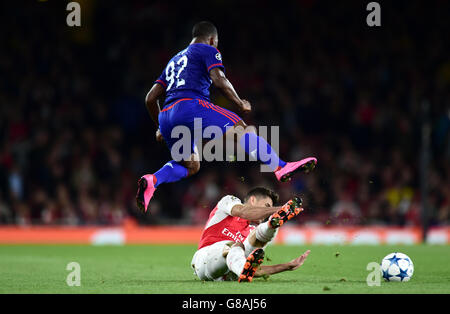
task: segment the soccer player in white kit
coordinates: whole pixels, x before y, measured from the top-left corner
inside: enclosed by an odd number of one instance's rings
[[[278,229],[287,221],[295,217],[303,210],[300,198],[295,197],[279,208],[273,206],[278,200],[278,195],[269,189],[258,187],[251,190],[246,196],[243,203],[240,199],[234,196],[228,195],[221,199],[211,213],[202,234],[198,248],[193,257],[191,265],[199,279],[211,281],[234,280],[241,282],[251,282],[253,277],[257,277],[274,274],[288,270],[294,270],[300,267],[310,252],[309,250],[297,258],[287,263],[267,266],[261,264],[264,257],[264,249],[275,237]]]

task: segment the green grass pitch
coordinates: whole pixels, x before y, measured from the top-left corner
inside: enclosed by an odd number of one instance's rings
[[[407,246],[291,246],[274,245],[267,248],[265,264],[274,264],[286,262],[300,255],[307,249],[311,249],[311,253],[303,266],[297,270],[274,275],[267,279],[257,278],[251,283],[223,282],[202,282],[194,276],[190,267],[191,258],[195,250],[195,246],[187,245],[132,245],[120,246],[36,245],[1,245],[0,250],[0,293],[143,293],[158,294],[162,293],[191,294],[239,294],[244,293],[259,294],[278,293],[287,294],[296,293],[423,293],[427,294],[450,293],[450,246],[429,246],[425,245]],[[414,263],[415,270],[411,281],[402,283],[382,281],[380,287],[369,287],[366,282],[366,278],[369,273],[366,269],[367,264],[373,261],[380,262],[385,255],[396,251],[408,254]],[[66,270],[67,263],[77,261],[81,268],[81,286],[70,287],[65,283],[70,271]]]

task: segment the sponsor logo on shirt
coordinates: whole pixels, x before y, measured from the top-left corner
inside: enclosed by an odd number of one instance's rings
[[[222,234],[233,239],[236,242],[242,242],[246,239],[245,238],[241,233],[239,230],[236,234],[234,234],[226,228],[224,228],[222,232]]]

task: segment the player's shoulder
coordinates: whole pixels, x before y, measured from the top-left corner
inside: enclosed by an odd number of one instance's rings
[[[226,212],[229,215],[231,215],[231,210],[235,205],[242,204],[242,202],[238,197],[231,195],[227,195],[223,197],[222,197],[218,203],[217,208],[218,206],[218,210]]]
[[[223,197],[222,197],[220,201],[219,202],[219,203],[232,202],[241,202],[241,200],[237,197],[233,195],[227,195]]]
[[[170,64],[173,60],[173,62],[177,62],[183,55],[185,55],[188,50],[188,48],[186,48],[182,50],[177,52],[177,53],[173,55],[171,59],[169,61]]]

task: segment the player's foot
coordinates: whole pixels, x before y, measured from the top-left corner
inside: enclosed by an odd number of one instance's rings
[[[136,197],[137,205],[140,210],[145,213],[149,208],[149,203],[156,189],[154,186],[154,184],[156,180],[155,176],[151,174],[149,174],[141,177],[138,182],[138,188]]]
[[[269,223],[274,229],[280,227],[286,222],[297,216],[298,214],[304,210],[301,206],[302,206],[302,202],[301,198],[297,197],[295,197],[291,200],[290,200],[284,205],[282,207],[279,211],[273,214],[269,217]]]
[[[282,168],[277,171],[274,172],[276,176],[279,181],[284,182],[289,181],[293,174],[297,172],[302,171],[306,173],[308,173],[314,169],[317,163],[317,159],[314,157],[310,157],[296,162],[289,162]]]
[[[257,267],[262,264],[264,257],[264,250],[261,248],[257,248],[251,252],[247,258],[244,268],[242,272],[239,277],[238,282],[251,282],[255,274]]]

